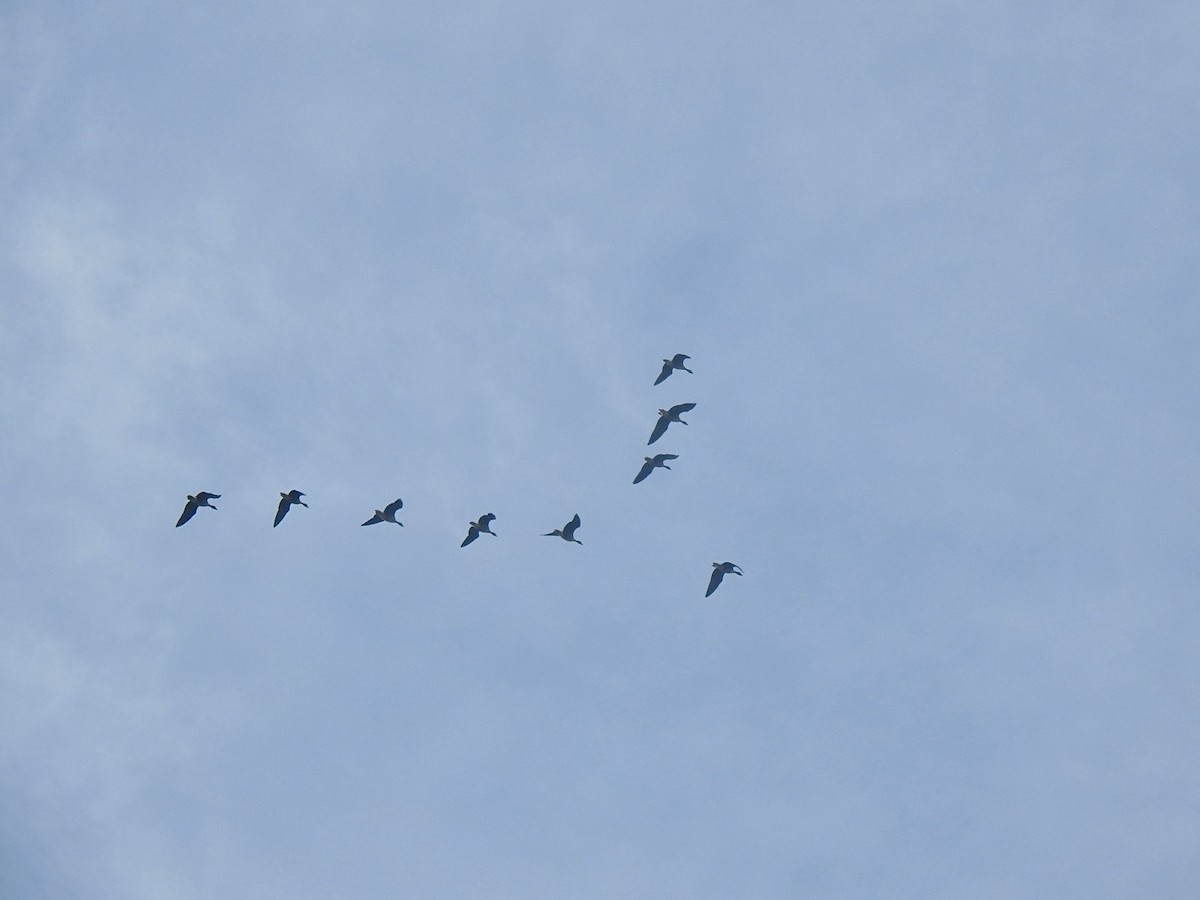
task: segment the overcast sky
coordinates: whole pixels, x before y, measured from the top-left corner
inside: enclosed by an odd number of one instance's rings
[[[1193,2],[433,3],[10,2],[0,8],[0,885],[5,900],[206,900],[213,897],[374,898],[1153,898],[1191,900],[1200,888],[1199,354],[1200,330],[1200,9]],[[657,408],[683,402],[697,407],[648,451]],[[223,495],[182,528],[173,527],[188,493]],[[271,528],[279,492],[297,488],[310,503]],[[633,487],[643,456],[658,450],[680,458]],[[497,534],[460,549],[469,522],[489,511]],[[359,523],[398,496],[404,528]],[[662,358],[681,351],[692,369],[653,387]],[[582,546],[540,536],[580,514]],[[712,561],[744,568],[704,598]]]

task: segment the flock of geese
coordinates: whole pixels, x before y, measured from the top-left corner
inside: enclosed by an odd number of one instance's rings
[[[647,444],[652,445],[664,435],[672,423],[689,424],[680,417],[695,408],[696,403],[681,403],[666,409],[661,408]],[[202,491],[194,495],[188,495],[185,506],[175,526],[179,527],[190,521],[201,507],[217,509],[210,501],[221,498],[220,494]],[[278,527],[295,504],[308,508],[303,492],[294,489],[287,492],[282,491],[272,527]],[[644,457],[644,462],[632,484],[643,482],[656,468],[670,469],[666,462],[678,458],[677,454],[661,453]],[[713,569],[705,596],[711,596],[727,574],[743,575],[742,569],[733,562],[712,562]],[[373,514],[362,526],[388,523],[403,526],[396,514],[403,506],[402,500],[398,498]],[[495,535],[490,526],[497,517],[492,513],[487,513],[469,524],[468,533],[459,547],[465,547],[473,542],[482,534]],[[662,369],[654,383],[655,387],[663,382],[677,370],[692,373],[684,364],[690,357],[684,354],[676,354],[672,357],[663,359]],[[575,535],[582,522],[577,512],[567,524],[543,535],[582,545]]]

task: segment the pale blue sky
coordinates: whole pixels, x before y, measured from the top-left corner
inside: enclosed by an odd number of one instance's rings
[[[1199,13],[1191,3],[623,4],[222,4],[14,2],[0,10],[0,470],[6,514],[0,522],[0,893],[14,900],[199,900],[212,897],[367,898],[1193,898],[1200,887],[1197,475]],[[657,408],[687,400],[699,406],[653,448],[681,458],[633,487]],[[711,561],[729,559],[746,570],[704,599]],[[294,487],[311,503],[271,529],[278,493]],[[459,549],[468,522],[491,510],[498,535]],[[653,387],[662,356],[688,352],[693,370]],[[202,489],[223,497],[175,530],[186,495]],[[358,525],[398,495],[405,527]],[[580,513],[582,547],[540,537]]]

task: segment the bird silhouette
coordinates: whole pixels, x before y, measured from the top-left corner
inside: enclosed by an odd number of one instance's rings
[[[705,596],[710,596],[722,582],[724,575],[731,573],[739,575],[744,575],[739,566],[730,562],[725,562],[719,563],[715,562],[711,564],[714,567]]]
[[[671,467],[665,464],[667,460],[673,460],[679,457],[675,454],[658,454],[653,457],[644,457],[644,463],[632,484],[637,484],[646,479],[656,467],[661,467],[669,470]]]
[[[195,514],[199,507],[204,506],[214,509],[218,509],[209,502],[213,499],[219,499],[222,495],[201,491],[196,496],[188,495],[186,504],[177,522],[175,527],[180,527],[190,520]]]
[[[466,537],[460,545],[460,547],[464,547],[476,540],[480,533],[485,533],[495,535],[490,529],[490,523],[496,519],[495,514],[489,513],[480,517],[478,521],[471,523]]]
[[[581,521],[579,515],[575,514],[572,520],[565,525],[560,529],[556,529],[549,533],[546,533],[542,536],[558,536],[567,541],[576,543],[581,545],[583,543],[574,538],[574,534],[577,528],[580,527]]]
[[[648,443],[653,444],[665,433],[669,425],[673,422],[679,422],[685,425],[689,424],[680,419],[681,414],[689,411],[695,408],[696,403],[686,403],[673,406],[669,409],[658,409],[659,418],[654,427]]]
[[[691,357],[684,354],[677,354],[669,359],[664,358],[661,372],[655,381],[654,385],[660,384],[672,374],[674,370],[679,369],[687,372],[691,375],[692,371],[686,367],[683,362]]]
[[[281,497],[275,517],[273,527],[277,527],[287,514],[292,505],[297,504],[307,507],[309,505],[299,498],[307,495],[295,489],[286,493],[281,492]]]
[[[402,500],[398,498],[394,502],[390,503],[381,510],[375,509],[373,517],[361,524],[365,526],[381,523],[392,523],[403,526],[403,523],[398,521],[396,517],[396,513],[403,505]]]

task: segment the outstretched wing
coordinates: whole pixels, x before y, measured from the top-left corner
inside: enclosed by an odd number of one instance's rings
[[[647,445],[655,443],[667,430],[669,423],[668,416],[660,416],[654,427]]]
[[[714,592],[721,583],[725,572],[719,568],[714,568],[710,580],[705,596],[708,597]]]
[[[180,527],[191,519],[197,511],[198,505],[194,500],[188,500],[177,522],[175,527]]]
[[[695,408],[696,403],[686,403],[673,406],[669,411],[670,416],[678,416]]]
[[[661,383],[672,374],[673,366],[671,362],[664,362],[661,372],[653,384],[657,385]]]
[[[673,460],[678,458],[678,455],[674,454],[656,454],[655,460],[661,464],[662,461],[669,460]]]
[[[287,495],[281,498],[274,520],[273,527],[277,527],[286,515],[291,505],[291,500]]]
[[[566,540],[574,540],[574,532],[581,524],[581,520],[578,514],[575,514],[572,520],[563,527],[563,535]]]
[[[674,367],[682,368],[684,361],[691,358],[687,355],[681,353],[674,355],[671,361],[671,366]]]
[[[489,513],[480,518],[479,521],[480,526],[485,529],[489,529],[491,524],[496,518],[495,514]]]
[[[385,514],[393,517],[397,511],[403,507],[403,503],[401,499],[397,498],[394,502],[388,504],[384,509]]]
[[[363,523],[360,523],[364,526],[372,525],[374,524],[381,523],[385,520],[378,515],[373,515],[370,519]]]
[[[460,545],[460,547],[464,547],[473,542],[479,535],[479,531],[473,524],[469,529],[467,536]]]
[[[196,495],[196,500],[201,504],[211,500],[212,499],[220,499],[221,495],[209,492],[203,491]]]
[[[633,484],[641,483],[653,470],[656,467],[652,459],[644,463],[634,480]]]

